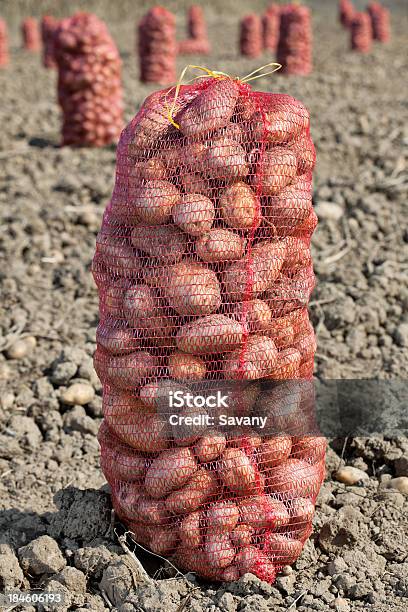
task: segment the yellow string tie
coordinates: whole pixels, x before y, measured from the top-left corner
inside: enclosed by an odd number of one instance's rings
[[[207,74],[197,76],[187,82],[189,83],[196,79],[208,77],[215,78],[228,78],[237,80],[244,83],[266,76],[270,75],[282,68],[282,64],[272,62],[256,69],[244,77],[233,77],[224,72],[211,70],[203,66],[191,65],[186,65],[182,71],[175,87],[175,93],[171,107],[167,103],[167,97],[173,88],[168,91],[165,97],[166,101],[168,121],[176,128],[180,130],[180,126],[174,120],[173,115],[176,107],[176,103],[179,95],[181,85],[183,84],[183,80],[188,70],[193,69],[199,70]],[[273,69],[263,73],[257,74],[268,67],[273,67]]]

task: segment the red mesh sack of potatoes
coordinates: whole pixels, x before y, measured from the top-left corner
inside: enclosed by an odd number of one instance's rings
[[[373,39],[384,43],[389,42],[390,38],[390,15],[389,10],[384,7],[378,2],[371,2],[368,7],[368,12],[370,16],[373,36]]]
[[[188,38],[179,42],[178,45],[178,54],[183,55],[193,54],[198,55],[206,55],[210,53],[210,46],[208,38],[207,28],[203,11],[201,7],[197,5],[192,5],[188,11],[187,24]]]
[[[43,55],[42,59],[44,68],[54,68],[56,65],[54,54],[55,56],[54,47],[54,36],[58,25],[58,21],[53,17],[45,14],[41,21],[41,33],[43,49]]]
[[[259,57],[261,55],[263,47],[263,34],[261,18],[255,14],[249,14],[242,19],[240,25],[240,51],[242,55],[253,58]]]
[[[310,10],[304,6],[291,4],[281,8],[280,27],[280,32],[277,53],[277,60],[282,66],[283,73],[292,74],[305,75],[310,73],[312,69],[312,36]]]
[[[345,28],[349,28],[353,19],[355,12],[354,6],[350,0],[340,0],[339,5],[339,18],[340,22]]]
[[[29,17],[24,19],[22,23],[21,28],[23,43],[23,48],[31,52],[36,52],[40,50],[41,46],[41,41],[39,29],[37,20],[33,17]]]
[[[121,73],[121,60],[115,44],[111,37],[105,24],[96,15],[85,13],[77,13],[72,17],[60,21],[54,35],[54,50],[58,71],[58,99],[63,114],[62,137],[62,145],[85,146],[101,146],[117,142],[123,123],[123,111]]]
[[[315,283],[309,243],[317,221],[312,205],[312,173],[316,156],[310,135],[308,110],[290,95],[255,92],[246,82],[213,74],[192,84],[152,93],[122,133],[117,152],[116,181],[97,240],[92,272],[99,291],[100,316],[94,364],[103,386],[103,424],[99,434],[102,468],[110,485],[115,512],[144,547],[169,558],[179,567],[209,579],[230,581],[250,572],[271,583],[282,567],[295,561],[312,529],[314,505],[324,474],[325,440],[319,434],[314,415],[313,365],[316,341],[306,308]]]
[[[268,8],[262,18],[263,38],[263,49],[276,53],[279,38],[280,22],[280,9],[279,5],[273,4],[268,7]]]
[[[4,66],[8,65],[9,61],[8,37],[7,26],[4,20],[0,19],[0,67],[4,67]]]
[[[366,13],[360,12],[355,14],[351,23],[351,49],[361,53],[367,53],[371,51],[372,45],[372,30],[370,16]]]
[[[140,81],[147,82],[162,84],[173,83],[176,79],[176,66],[177,46],[176,37],[175,18],[173,14],[161,6],[156,6],[148,11],[146,15],[142,18],[138,26],[138,49],[140,68]]]

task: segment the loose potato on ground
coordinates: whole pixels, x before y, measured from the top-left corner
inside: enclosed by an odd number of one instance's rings
[[[268,484],[273,492],[282,493],[285,499],[292,499],[298,497],[304,497],[314,499],[318,492],[324,475],[321,464],[311,465],[305,461],[293,458],[289,458],[280,465],[274,467],[270,470]]]
[[[244,495],[256,491],[257,477],[257,472],[255,467],[245,452],[237,448],[227,448],[221,456],[218,467],[218,474],[223,484],[232,491]]]
[[[170,219],[173,206],[179,202],[181,195],[177,188],[173,184],[168,181],[162,180],[149,180],[137,188],[131,200],[138,220],[151,225],[157,225],[167,223]]]
[[[270,583],[274,582],[276,575],[276,571],[273,564],[261,550],[254,546],[247,546],[237,553],[235,561],[241,576],[247,573],[253,574],[262,580]]]
[[[193,236],[201,236],[205,234],[211,229],[215,216],[215,212],[214,205],[208,197],[195,193],[189,193],[182,196],[179,202],[174,205],[172,212],[174,223],[187,233]]]
[[[208,533],[221,533],[226,532],[230,533],[237,525],[240,515],[238,507],[233,501],[221,501],[213,504],[208,508],[207,513]]]
[[[100,322],[96,331],[96,343],[110,353],[118,355],[134,352],[139,347],[140,343],[134,335],[132,330],[127,328],[115,326],[106,321]]]
[[[218,482],[214,473],[200,468],[190,479],[184,487],[170,493],[165,502],[166,509],[173,514],[181,514],[195,511],[206,503],[217,494],[219,487]]]
[[[269,151],[265,151],[256,168],[256,173],[253,178],[253,185],[257,190],[259,189],[264,196],[271,196],[279,194],[284,188],[292,182],[297,172],[297,159],[295,153],[289,149],[277,147]]]
[[[151,375],[157,366],[156,358],[146,351],[138,351],[123,355],[113,355],[97,349],[94,356],[94,367],[100,379],[113,385],[121,389],[133,389],[145,378]]]
[[[183,325],[178,332],[176,338],[177,347],[181,351],[197,355],[201,355],[228,351],[241,343],[244,335],[244,330],[241,324],[226,316],[222,315],[212,315],[200,318],[190,323]]]
[[[224,378],[234,380],[256,380],[268,375],[276,366],[278,352],[272,339],[266,336],[255,335],[249,337],[243,348],[237,348],[226,357],[223,364],[223,372]]]
[[[198,256],[204,261],[210,263],[229,261],[240,259],[243,255],[245,247],[245,240],[237,234],[228,230],[220,228],[214,228],[204,235],[197,238],[195,245],[195,249]]]
[[[233,312],[234,317],[245,326],[246,326],[249,332],[261,332],[269,329],[271,325],[271,312],[269,306],[265,301],[259,299],[255,299],[244,302],[240,302],[234,307]]]
[[[187,236],[180,230],[173,226],[152,226],[148,224],[140,224],[133,228],[131,235],[131,240],[134,247],[149,254],[151,257],[155,257],[159,261],[176,262],[180,260],[186,251],[187,245]]]
[[[257,460],[259,467],[262,471],[266,468],[270,468],[281,463],[289,457],[291,451],[292,443],[291,436],[284,434],[280,434],[266,440],[258,447]]]
[[[181,487],[194,475],[198,468],[197,463],[191,450],[187,448],[172,448],[164,451],[156,458],[152,462],[146,473],[145,482],[145,489],[148,494],[155,499],[162,498],[172,491]]]
[[[219,205],[223,219],[231,228],[244,230],[255,229],[259,226],[261,219],[261,208],[259,200],[257,196],[251,188],[245,183],[241,182],[237,182],[222,190],[219,201]]]
[[[169,376],[177,380],[201,380],[205,377],[207,369],[204,361],[200,357],[179,351],[171,354],[168,359],[168,366]]]
[[[195,99],[177,115],[176,120],[180,127],[181,132],[187,136],[195,136],[213,130],[224,127],[229,121],[233,113],[239,93],[239,87],[237,82],[229,78],[210,79],[206,84],[206,88],[199,92]]]
[[[221,304],[221,294],[220,285],[215,272],[203,265],[189,260],[185,260],[169,268],[167,281],[164,288],[167,299],[170,305],[179,314],[184,316],[189,315],[209,315],[218,309]]]
[[[275,500],[268,495],[259,495],[242,499],[238,501],[239,510],[242,522],[250,526],[256,530],[261,529],[277,529],[289,523],[290,516],[283,502]]]
[[[225,287],[226,294],[231,301],[242,301],[251,299],[260,295],[273,285],[274,282],[278,277],[286,255],[286,245],[284,241],[265,241],[256,245],[252,248],[251,253],[241,260],[234,262],[227,267],[223,274],[223,280]]]

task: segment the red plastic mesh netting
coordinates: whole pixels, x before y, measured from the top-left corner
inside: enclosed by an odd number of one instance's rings
[[[350,0],[340,0],[339,5],[339,18],[340,22],[345,28],[349,28],[356,12],[354,6]]]
[[[8,65],[9,61],[8,36],[8,34],[6,22],[0,18],[0,67],[4,67],[4,66]]]
[[[157,83],[163,85],[175,82],[176,78],[176,63],[177,49],[175,19],[174,15],[163,7],[157,6],[147,12],[138,24],[138,49],[140,68],[140,81],[145,82]]]
[[[373,35],[374,40],[384,43],[389,42],[390,38],[390,14],[389,10],[377,2],[371,2],[368,7],[368,12],[370,16],[371,20],[372,29]]]
[[[123,125],[123,111],[121,73],[121,60],[115,44],[111,37],[105,24],[96,15],[85,13],[77,13],[73,17],[60,21],[54,35],[54,49],[58,72],[58,99],[63,114],[62,145],[87,146],[100,146],[117,142]]]
[[[315,283],[309,245],[317,220],[312,207],[312,175],[315,153],[309,130],[309,113],[300,102],[288,95],[257,93],[247,84],[228,78],[203,78],[192,85],[182,86],[175,101],[174,88],[152,93],[123,132],[118,147],[115,187],[98,236],[92,271],[101,296],[95,367],[103,385],[104,422],[100,432],[101,465],[111,486],[114,507],[119,517],[130,527],[137,541],[159,554],[169,556],[179,567],[216,580],[234,580],[248,571],[272,583],[278,570],[296,559],[310,533],[315,501],[324,473],[325,440],[319,435],[314,418],[313,368],[316,343],[306,306]],[[178,410],[169,399],[178,392],[188,401]],[[229,408],[213,403],[218,391],[225,397]],[[198,417],[191,428],[185,419]],[[198,402],[189,407],[188,395]],[[177,125],[170,122],[169,107]]]
[[[187,24],[188,38],[179,42],[178,45],[178,54],[185,55],[189,54],[206,55],[210,53],[210,45],[208,37],[206,21],[202,7],[193,4],[188,10],[187,19]]]
[[[367,13],[359,12],[360,13],[355,13],[351,23],[351,49],[363,53],[367,53],[371,51],[372,47],[372,34],[373,36],[370,17]]]
[[[36,52],[40,50],[41,46],[41,41],[39,29],[37,20],[33,17],[29,17],[24,19],[21,26],[21,30],[23,42],[23,48],[31,52]]]
[[[42,59],[44,68],[54,68],[56,65],[55,59],[54,40],[55,32],[58,26],[58,22],[53,16],[45,15],[41,21],[41,33],[43,48],[43,55]]]
[[[282,72],[289,74],[295,74],[304,75],[309,74],[312,70],[312,34],[310,10],[305,6],[291,4],[281,7],[280,16],[280,32],[277,53],[277,60],[282,66]]]
[[[267,9],[262,18],[263,34],[263,45],[264,49],[276,53],[279,38],[280,24],[280,5],[272,4]]]
[[[261,55],[263,48],[263,34],[261,18],[256,14],[249,14],[242,19],[240,25],[240,51],[242,55],[253,58],[259,57]]]

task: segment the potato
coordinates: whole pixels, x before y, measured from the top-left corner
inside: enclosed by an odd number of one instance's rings
[[[221,456],[218,468],[218,474],[223,484],[233,492],[245,495],[255,491],[257,483],[257,471],[250,459],[242,450],[235,448],[227,448]]]
[[[249,300],[260,295],[270,287],[278,277],[285,258],[286,250],[286,245],[284,241],[272,242],[274,241],[266,241],[258,244],[253,247],[250,254],[243,259],[232,263],[225,270],[223,274],[223,280],[227,297],[232,301],[240,301]]]
[[[164,282],[165,282],[168,271],[168,264],[163,261],[165,260],[154,258],[150,258],[143,256],[142,263],[142,270],[143,282],[152,289],[159,290],[162,288]]]
[[[291,500],[290,509],[289,508],[291,517],[290,526],[295,528],[300,525],[306,522],[312,522],[315,510],[314,504],[308,499],[300,497]]]
[[[266,440],[258,447],[257,460],[260,470],[278,465],[289,457],[291,451],[292,443],[291,436],[284,434],[280,434]]]
[[[101,231],[98,235],[97,240],[97,244],[94,263],[100,260],[104,265],[108,273],[114,276],[118,275],[129,278],[137,276],[140,271],[140,262],[138,257],[133,248],[129,245],[127,237],[109,235]]]
[[[300,352],[301,356],[301,364],[307,362],[313,358],[317,348],[316,339],[313,327],[310,322],[306,329],[303,333],[299,333],[299,336],[296,340],[295,344],[295,348]]]
[[[181,174],[180,178],[182,186],[186,194],[202,194],[203,196],[210,197],[212,189],[209,180],[204,178],[203,176],[196,172],[187,172]]]
[[[257,299],[237,303],[233,310],[233,314],[236,319],[246,326],[249,332],[259,332],[267,330],[270,328],[271,320],[271,312],[269,307],[265,301]]]
[[[197,238],[195,245],[195,249],[198,256],[204,261],[210,263],[215,263],[240,259],[244,253],[246,241],[239,235],[231,231],[220,228],[216,228],[211,230],[206,234]]]
[[[293,345],[295,337],[294,329],[291,323],[289,316],[273,318],[272,317],[270,325],[268,329],[268,336],[273,339],[277,348],[281,349]]]
[[[294,563],[301,553],[303,546],[301,541],[286,536],[280,533],[267,533],[265,536],[264,550],[267,555],[278,568]]]
[[[162,556],[164,555],[168,555],[176,548],[178,541],[178,531],[171,527],[166,528],[160,527],[162,528],[149,528],[150,534],[149,548],[155,553]]]
[[[316,229],[318,222],[318,218],[314,210],[310,210],[309,216],[300,224],[295,228],[294,235],[301,237],[310,237]]]
[[[254,529],[249,525],[243,523],[239,523],[230,534],[231,540],[235,547],[239,549],[243,547],[251,545],[252,540],[252,536]]]
[[[195,572],[204,578],[210,580],[219,579],[220,575],[218,569],[209,563],[207,556],[204,551],[199,548],[192,548],[182,545],[180,545],[175,552],[174,561],[177,566],[186,571]]]
[[[297,169],[297,159],[295,154],[288,148],[277,147],[269,151],[265,151],[257,164],[256,171],[252,183],[255,188],[260,190],[264,196],[272,196],[280,193],[285,187],[291,183],[296,175]]]
[[[166,176],[166,169],[163,162],[160,159],[154,158],[144,160],[140,161],[136,161],[133,166],[130,166],[129,171],[129,177],[137,179],[140,181],[163,180]]]
[[[309,127],[310,122],[308,110],[296,99],[284,94],[276,94],[269,108],[265,111],[255,113],[252,117],[252,121],[255,138],[261,142],[265,140],[269,143],[276,145],[287,143],[293,141],[302,131],[306,131]]]
[[[185,516],[181,522],[179,530],[180,539],[183,546],[190,548],[199,548],[202,544],[203,538],[200,526],[200,522],[202,518],[202,511],[196,511]]]
[[[228,444],[229,446],[243,449],[247,454],[249,454],[262,444],[262,438],[252,429],[245,427],[237,427],[228,431]]]
[[[111,387],[106,385],[104,390],[102,402],[103,404],[103,411],[106,423],[112,432],[113,432],[115,425],[115,420],[120,418],[125,414],[136,413],[151,414],[155,411],[146,406],[138,397],[135,397],[131,391],[125,391]]]
[[[136,453],[134,449],[130,448],[118,443],[109,463],[109,468],[112,475],[115,479],[131,482],[137,481],[142,482],[144,479],[149,462],[145,457]]]
[[[177,380],[195,380],[193,381],[201,380],[205,378],[207,368],[205,362],[200,357],[181,352],[182,351],[176,351],[169,356],[168,361],[168,366],[169,376]]]
[[[268,379],[277,380],[286,380],[297,379],[299,376],[299,369],[301,361],[301,355],[299,351],[293,348],[287,348],[278,352],[278,357],[276,367],[267,377]]]
[[[106,321],[100,321],[96,331],[96,338],[97,344],[107,351],[117,355],[130,353],[136,350],[140,345],[139,341],[135,338],[132,330],[122,327],[115,326],[109,323]]]
[[[165,410],[170,407],[169,400],[169,393],[181,390],[185,392],[190,392],[190,388],[182,386],[177,382],[165,379],[160,379],[155,382],[146,383],[140,390],[140,398],[144,405],[155,411],[158,410]]]
[[[294,339],[298,339],[299,335],[303,332],[303,330],[308,328],[309,321],[309,317],[307,308],[299,308],[294,310],[287,315],[287,318],[290,322],[293,327],[294,333]]]
[[[215,212],[214,205],[208,197],[195,193],[189,193],[182,196],[179,202],[174,205],[172,212],[174,223],[187,233],[193,236],[201,236],[205,234],[211,229],[215,216]]]
[[[311,138],[308,134],[306,134],[294,142],[291,148],[295,152],[297,159],[297,170],[299,175],[307,174],[312,172],[315,166],[316,160],[316,153],[315,148],[313,142]]]
[[[215,533],[231,532],[236,526],[238,522],[240,514],[237,505],[231,501],[221,501],[213,504],[208,508],[207,513],[208,533],[214,534]]]
[[[126,319],[132,325],[136,324],[141,319],[152,316],[156,313],[157,305],[157,298],[151,288],[146,285],[136,285],[126,290],[123,299],[123,308]]]
[[[173,346],[174,340],[172,337],[175,329],[175,325],[173,320],[163,314],[163,309],[159,309],[158,299],[153,290],[146,285],[138,285],[127,290],[124,297],[123,306],[124,314],[129,325],[136,330],[138,337],[142,337],[150,344],[154,346],[161,346],[165,347]]]
[[[312,210],[312,197],[310,192],[301,190],[293,184],[291,184],[280,191],[278,195],[266,197],[264,201],[263,212],[264,217],[268,223],[273,225],[275,229],[280,236],[286,236],[291,234],[303,224],[310,214]]]
[[[194,450],[197,457],[203,463],[207,463],[213,461],[218,458],[225,449],[226,445],[226,438],[221,432],[208,430],[196,443]]]
[[[238,568],[234,565],[230,565],[221,572],[219,576],[216,577],[223,582],[234,582],[238,580],[239,578],[239,573]]]
[[[176,337],[177,348],[181,351],[197,355],[222,352],[230,350],[242,342],[244,331],[241,324],[224,315],[210,315],[195,320],[182,326],[179,330]]]
[[[162,525],[169,521],[169,516],[166,510],[165,504],[163,500],[152,499],[142,495],[139,498],[135,507],[134,515],[136,519],[148,524]]]
[[[261,388],[259,382],[249,383],[251,384],[244,383],[241,386],[234,382],[232,390],[229,393],[228,405],[233,407],[233,411],[236,416],[249,416],[260,393]]]
[[[119,507],[119,512],[120,516],[123,513],[127,519],[137,519],[137,510],[138,504],[141,494],[135,485],[127,485],[126,487],[122,487],[118,489],[116,497]]]
[[[212,533],[207,533],[204,548],[208,563],[215,568],[220,569],[229,566],[233,561],[235,557],[235,551],[233,547],[228,533],[210,532]]]
[[[290,236],[286,238],[286,255],[284,263],[282,267],[282,271],[289,270],[291,273],[296,270],[310,266],[312,260],[311,257],[310,247],[306,241],[296,237]]]
[[[238,553],[236,557],[235,562],[241,576],[247,573],[253,574],[260,579],[270,583],[274,582],[276,575],[276,571],[273,564],[263,552],[254,546],[246,546],[240,551]]]
[[[165,450],[156,458],[152,462],[146,473],[145,482],[145,489],[148,494],[156,500],[167,495],[172,491],[181,487],[194,475],[198,468],[198,466],[191,450],[187,448],[173,448]]]
[[[188,513],[196,510],[217,494],[218,490],[218,483],[214,473],[203,469],[199,469],[182,489],[177,490],[170,493],[165,502],[167,510],[174,514]]]
[[[220,191],[219,205],[223,219],[231,227],[235,229],[255,229],[259,227],[261,219],[261,208],[259,199],[252,189],[245,183],[241,182],[237,182]]]
[[[131,240],[134,247],[149,254],[151,256],[157,258],[159,262],[164,261],[174,263],[180,260],[186,251],[187,245],[187,236],[177,228],[173,226],[151,226],[147,224],[140,224],[133,228],[131,236]]]
[[[123,278],[119,279],[119,284],[112,284],[107,286],[103,286],[103,291],[97,282],[99,290],[99,311],[101,319],[107,316],[114,319],[118,319],[123,318],[123,297],[129,281]],[[122,282],[126,282],[126,286],[122,286]],[[105,274],[104,282],[106,283],[107,279]],[[95,271],[93,268],[93,272],[95,275]],[[112,282],[110,279],[108,282]]]
[[[201,134],[198,138],[190,139],[183,138],[182,142],[179,148],[178,147],[180,158],[180,177],[183,181],[183,176],[187,173],[192,173],[194,174],[199,173],[204,169],[203,160],[205,153],[206,147],[204,139],[205,135]],[[187,193],[199,193],[193,190],[188,190]]]
[[[225,357],[223,368],[223,374],[224,378],[232,380],[256,380],[268,375],[276,366],[277,358],[278,353],[274,341],[266,336],[255,335],[249,337],[243,348],[237,348]]]
[[[287,269],[279,275],[277,280],[268,290],[265,296],[267,302],[275,316],[285,316],[289,314],[293,311],[305,306],[309,301],[310,297],[315,285],[315,278],[312,266],[305,268],[301,268],[292,273]]]
[[[293,437],[291,456],[297,459],[302,459],[314,464],[319,461],[323,461],[325,457],[327,445],[327,441],[324,436],[314,435],[309,435]]]
[[[181,132],[187,136],[195,136],[213,130],[224,127],[229,121],[234,111],[235,106],[239,93],[239,89],[238,82],[230,78],[218,78],[212,79],[205,83],[206,87],[177,115],[176,120],[180,127]]]
[[[211,178],[225,181],[226,183],[238,181],[245,178],[249,172],[249,166],[246,159],[246,153],[244,149],[234,138],[224,135],[211,141],[211,146],[207,147],[203,160],[204,170],[205,174]]]
[[[171,307],[179,314],[184,316],[189,315],[209,315],[218,309],[221,304],[221,291],[219,282],[216,273],[200,263],[196,263],[187,259],[170,267],[168,271],[168,277],[164,289],[167,299]]]
[[[275,500],[268,495],[258,495],[253,497],[240,500],[238,502],[239,509],[242,522],[250,526],[256,530],[263,529],[276,529],[284,525],[288,524],[290,520],[290,516],[283,502]]]
[[[129,409],[121,415],[111,416],[108,421],[111,428],[118,437],[133,448],[142,452],[158,452],[168,447],[168,422],[156,415],[133,412]]]
[[[140,221],[152,225],[158,225],[166,223],[170,220],[173,207],[179,202],[181,195],[177,188],[171,182],[164,180],[149,180],[137,188],[131,199],[132,207],[135,211],[136,218]]]
[[[323,471],[320,465],[311,465],[305,461],[293,458],[289,458],[279,466],[275,466],[270,470],[268,483],[271,489],[275,492],[281,493],[287,499],[292,499],[298,497],[314,498],[316,497],[323,479]]]
[[[152,375],[157,366],[157,362],[156,358],[146,351],[138,351],[123,355],[113,355],[102,351],[98,348],[95,353],[94,358],[94,366],[99,378],[104,381],[104,383],[108,382],[114,386],[123,389],[132,389],[137,385],[145,378]]]

